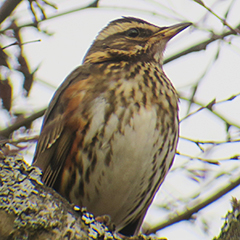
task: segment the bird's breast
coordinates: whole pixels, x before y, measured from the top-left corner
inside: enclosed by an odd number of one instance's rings
[[[116,225],[121,226],[121,222],[128,216],[129,219],[134,212],[133,208],[137,208],[141,201],[144,206],[149,205],[154,194],[163,180],[171,164],[175,153],[178,131],[178,123],[177,114],[170,114],[166,111],[166,107],[156,102],[152,102],[147,92],[143,92],[140,86],[134,82],[123,80],[121,84],[116,88],[111,88],[108,94],[102,94],[93,101],[91,109],[92,117],[88,128],[83,140],[81,152],[77,161],[80,161],[83,169],[83,174],[76,173],[76,182],[78,182],[70,192],[70,197],[71,201],[85,207],[96,215],[109,214]],[[79,196],[79,186],[84,189],[82,196]],[[172,121],[172,125],[168,124]]]

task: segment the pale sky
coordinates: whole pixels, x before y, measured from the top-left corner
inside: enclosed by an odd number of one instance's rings
[[[14,91],[15,109],[28,109],[30,114],[47,106],[55,89],[76,66],[80,65],[87,50],[97,34],[109,21],[124,16],[132,16],[142,18],[157,25],[166,26],[185,21],[194,23],[199,29],[190,28],[181,33],[170,42],[164,56],[169,56],[180,50],[206,39],[210,36],[206,29],[210,29],[220,33],[223,27],[220,21],[212,15],[206,15],[206,10],[192,0],[159,0],[159,6],[155,1],[133,0],[123,1],[111,0],[102,0],[99,5],[107,8],[97,9],[89,9],[40,23],[40,28],[55,34],[50,37],[40,34],[34,29],[28,28],[22,31],[24,41],[41,39],[41,43],[27,44],[24,48],[32,69],[41,64],[36,76],[38,80],[33,86],[29,99],[25,100]],[[239,37],[235,39],[230,46],[227,42],[217,42],[208,46],[206,51],[197,52],[165,65],[164,70],[180,93],[188,96],[191,89],[191,85],[199,79],[207,67],[213,65],[201,81],[196,96],[197,101],[206,104],[215,98],[220,101],[240,92],[240,77],[239,73],[240,57],[240,50]],[[211,173],[200,183],[192,181],[186,175],[187,171],[181,168],[183,164],[191,160],[177,156],[172,171],[168,176],[155,199],[155,203],[149,211],[146,221],[152,224],[163,220],[166,212],[157,208],[157,204],[170,201],[177,204],[177,211],[183,210],[182,204],[178,205],[178,199],[186,199],[194,194],[204,192],[201,198],[219,188],[240,172],[240,164],[235,161],[223,161],[220,166],[214,166],[195,160],[190,163],[188,169],[212,169]],[[198,215],[195,223],[184,221],[159,232],[159,236],[166,237],[170,240],[197,240],[212,239],[213,236],[217,236],[223,223],[223,218],[230,208],[231,195],[240,198],[240,188],[237,188],[218,201],[203,209]],[[181,135],[198,140],[225,140],[224,123],[207,111],[203,110],[184,121],[181,125]],[[184,140],[180,140],[178,150],[182,153],[194,156],[200,156],[206,158],[224,158],[236,154],[240,154],[240,143],[217,148],[206,154],[199,155],[200,151],[197,146]],[[239,125],[240,109],[240,97],[237,97],[234,101],[217,105],[215,109],[230,120]],[[56,1],[51,1],[57,4],[59,13],[76,7],[83,6],[91,1],[64,0]],[[222,16],[230,1],[223,1],[209,0],[204,2]],[[229,15],[229,23],[233,26],[240,21],[239,13],[240,1],[236,1]],[[233,168],[237,169],[232,176],[215,179],[214,173],[224,171],[233,172]],[[22,23],[29,21],[26,17],[28,12],[24,8],[24,2],[18,14]],[[180,119],[185,116],[188,106],[185,101],[180,102]],[[209,234],[205,234],[202,230],[203,226],[202,220],[207,220],[210,225]],[[140,9],[138,11],[121,9],[113,9],[106,6],[116,6]],[[36,134],[41,125],[41,121],[35,121]],[[149,13],[143,12],[146,10],[157,12],[160,16],[154,16]],[[239,130],[232,128],[232,134],[239,137]],[[218,48],[220,48],[218,59],[213,63]],[[58,13],[50,8],[48,14],[53,15]],[[46,89],[46,84],[50,84],[53,88]],[[30,161],[31,155],[25,157]],[[20,79],[16,78],[15,85]],[[191,107],[191,111],[198,108]],[[33,147],[30,152],[34,151]]]

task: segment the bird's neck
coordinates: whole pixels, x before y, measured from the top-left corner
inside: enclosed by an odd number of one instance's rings
[[[120,87],[121,85],[123,91],[136,92],[140,91],[152,95],[152,99],[156,99],[154,101],[158,102],[161,96],[173,96],[174,102],[174,107],[177,107],[177,95],[176,91],[171,82],[167,77],[164,72],[160,63],[157,63],[154,59],[145,61],[140,60],[138,61],[130,61],[106,62],[97,64],[97,66],[94,64],[97,70],[97,77],[100,74],[108,79],[108,83],[114,84],[111,86],[115,86],[115,84]]]

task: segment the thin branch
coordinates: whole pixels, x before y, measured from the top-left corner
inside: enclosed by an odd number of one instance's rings
[[[189,101],[188,105],[187,114],[189,114],[191,107],[191,106],[194,101],[199,85],[203,79],[208,73],[212,68],[213,65],[216,60],[216,58],[215,56],[213,60],[212,58],[210,62],[207,66],[205,70],[201,76],[200,76],[196,82],[196,83],[193,84],[191,88],[192,88],[192,93],[190,97],[189,96]]]
[[[236,123],[234,123],[229,120],[228,120],[223,116],[219,113],[213,110],[212,108],[214,105],[228,101],[230,101],[239,96],[240,96],[240,93],[235,94],[237,95],[232,96],[227,99],[216,102],[215,99],[213,100],[209,103],[207,105],[200,102],[194,100],[193,103],[199,106],[200,106],[200,108],[193,112],[182,118],[180,122],[181,122],[187,118],[191,116],[204,109],[207,109],[230,126],[235,126],[235,127],[240,129],[240,125],[239,125]],[[180,95],[180,99],[187,101],[191,101],[188,98],[181,96]]]
[[[204,4],[204,2],[200,0],[194,0],[194,1],[202,6],[208,11],[216,17],[221,21],[223,25],[227,26],[230,30],[235,32],[236,34],[240,34],[240,31],[238,29],[234,29],[227,23],[226,19],[222,18],[212,10]]]
[[[90,8],[98,8],[98,4],[100,0],[94,0],[93,2],[84,7],[76,8],[69,11],[63,12],[47,18],[47,19],[44,20],[48,20],[63,16],[68,14],[76,12]]]
[[[223,161],[232,160],[240,160],[240,156],[238,155],[231,156],[227,158],[211,159],[203,158],[189,155],[178,152],[175,154],[178,155],[191,159],[194,159],[205,162],[212,164],[219,165],[219,162]]]
[[[196,213],[207,206],[220,198],[224,195],[232,190],[240,184],[240,176],[232,181],[223,188],[216,192],[208,198],[202,201],[201,202],[199,198],[192,202],[192,206],[187,207],[187,210],[179,213],[175,213],[173,217],[172,213],[165,222],[160,223],[156,226],[149,229],[144,230],[144,234],[148,234],[155,233],[160,230],[166,227],[181,221],[184,220],[189,220],[192,216],[195,212]],[[196,202],[195,204],[193,203]]]
[[[5,49],[10,47],[13,46],[18,45],[16,46],[21,46],[31,43],[41,42],[41,39],[37,39],[39,40],[34,40],[21,43],[17,41],[10,44],[6,46],[2,47],[2,49]]]
[[[8,143],[11,144],[15,145],[19,143],[30,142],[38,140],[39,136],[40,135],[34,135],[36,136],[26,137],[25,137],[17,139],[8,139],[0,140],[0,145]]]
[[[237,35],[234,33],[238,30],[239,32],[240,25],[238,25],[235,29],[235,31],[232,31],[232,30],[222,34],[218,35],[216,34],[212,35],[210,39],[197,44],[189,48],[178,53],[173,55],[174,56],[169,57],[164,60],[164,64],[166,64],[172,61],[185,55],[189,54],[193,52],[197,52],[199,51],[206,50],[206,47],[211,43],[217,41],[215,40],[220,40],[225,38],[226,36],[233,35]]]
[[[42,109],[44,110],[41,110],[22,120],[17,122],[5,129],[1,131],[0,132],[0,136],[2,137],[9,138],[10,135],[16,130],[23,126],[31,124],[34,120],[44,115],[44,114],[46,110],[47,109]]]
[[[48,18],[47,17],[43,6],[49,6],[55,9],[57,9],[57,6],[55,4],[49,3],[46,1],[42,0],[41,3],[36,0],[29,0],[29,8],[32,13],[34,17],[33,21],[37,24],[38,22],[37,16],[37,12],[40,12],[41,17],[39,18],[44,19]]]
[[[198,145],[201,144],[205,144],[218,145],[230,143],[235,143],[240,142],[240,139],[229,139],[225,141],[207,141],[192,139],[187,137],[181,136],[180,135],[180,139],[182,139],[187,141],[192,142]]]
[[[48,17],[44,19],[39,19],[37,23],[41,23],[41,22],[49,20],[69,14],[83,10],[90,8],[97,8],[98,6],[98,4],[99,0],[94,0],[93,2],[84,7],[77,8],[67,11],[51,16]],[[33,23],[29,23],[22,25],[18,26],[19,29],[26,27],[36,27],[36,22],[31,22]],[[0,33],[1,33],[9,29],[11,29],[10,27],[5,29],[4,29],[0,31]],[[13,0],[9,0],[11,1]]]

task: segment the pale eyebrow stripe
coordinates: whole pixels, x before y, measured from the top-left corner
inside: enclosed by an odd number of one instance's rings
[[[114,25],[110,25],[105,28],[101,31],[96,39],[97,40],[103,40],[110,36],[115,34],[121,32],[127,31],[128,29],[135,28],[143,28],[143,29],[147,28],[153,31],[154,32],[156,32],[159,28],[150,24],[134,22],[127,22],[123,23],[115,23]]]

